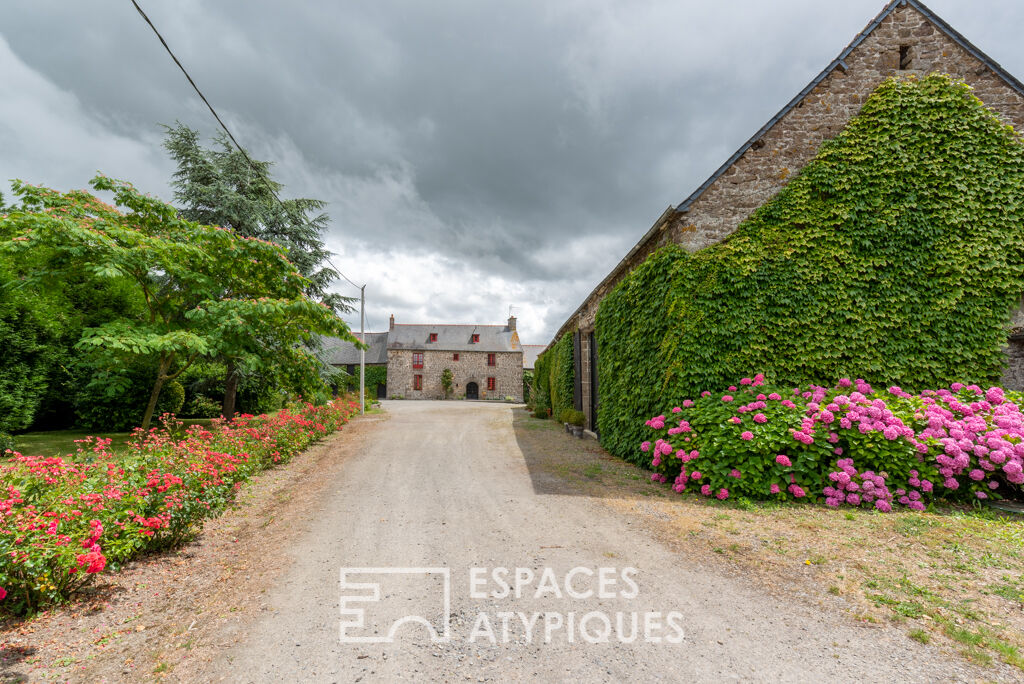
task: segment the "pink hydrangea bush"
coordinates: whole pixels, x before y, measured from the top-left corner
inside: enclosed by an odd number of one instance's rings
[[[862,380],[841,379],[834,387],[781,388],[767,386],[761,373],[717,395],[707,392],[645,422],[654,434],[640,446],[659,482],[672,481],[675,492],[698,491],[705,496],[824,501],[829,506],[871,507],[886,513],[898,506],[922,511],[935,498],[964,501],[997,497],[1024,484],[1024,416],[1019,409],[1024,396],[993,387],[987,390],[957,382],[948,389],[909,393],[896,386],[879,392]]]
[[[215,419],[209,428],[196,425],[182,431],[181,424],[166,416],[161,427],[137,433],[130,447],[117,455],[109,450],[111,440],[87,438],[72,458],[11,455],[0,467],[0,611],[25,614],[65,600],[103,572],[114,570],[142,552],[176,546],[199,530],[205,520],[222,512],[244,482],[256,472],[287,461],[314,441],[340,428],[358,408],[358,403],[337,401],[325,406],[299,405],[270,416],[241,415],[230,423]]]

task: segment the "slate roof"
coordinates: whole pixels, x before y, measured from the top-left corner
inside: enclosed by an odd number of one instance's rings
[[[323,350],[323,358],[325,362],[331,365],[341,366],[360,363],[360,351],[352,343],[334,338],[322,338]],[[387,364],[387,332],[366,333],[366,342],[369,347],[365,355],[365,364]],[[359,337],[358,333],[354,334]]]
[[[538,356],[546,349],[546,345],[526,345],[522,345],[523,355],[523,368],[526,370],[533,370]]]
[[[499,352],[521,352],[521,347],[516,332],[503,325],[457,325],[435,324],[396,324],[388,335],[387,350],[424,350]],[[437,333],[437,342],[429,342],[430,333]],[[479,342],[475,343],[471,342],[473,334],[479,334]]]

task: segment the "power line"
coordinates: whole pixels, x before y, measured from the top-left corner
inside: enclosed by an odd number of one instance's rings
[[[290,212],[266,177],[259,173],[259,168],[242,147],[228,128],[215,109],[199,88],[179,59],[175,55],[162,35],[136,0],[130,0],[138,13],[149,26],[160,41],[166,51],[184,75],[192,87],[207,107],[217,122],[256,174],[257,178],[263,179],[270,192],[287,216]],[[327,261],[337,274],[356,288],[360,287],[345,275],[328,257]]]

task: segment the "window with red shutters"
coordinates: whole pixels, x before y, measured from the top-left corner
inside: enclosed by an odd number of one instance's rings
[[[474,343],[478,343],[479,341],[479,334],[472,334],[471,342]]]
[[[487,382],[487,389],[490,390],[495,390],[496,388],[496,379],[493,377],[488,377]]]
[[[437,340],[437,333],[430,333],[429,337],[429,341],[432,342],[436,342]]]
[[[455,361],[455,362],[459,361],[459,353],[454,353],[453,356],[453,361]]]
[[[414,375],[414,390],[422,390],[422,375]]]
[[[487,365],[490,366],[495,366],[496,364],[496,354],[492,353],[489,353],[488,356]]]
[[[424,353],[413,353],[412,357],[413,361],[413,368],[423,368],[423,361]]]

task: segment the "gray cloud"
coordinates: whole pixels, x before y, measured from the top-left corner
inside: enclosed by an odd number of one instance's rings
[[[517,304],[523,338],[543,343],[668,205],[679,202],[829,61],[884,5],[881,0],[828,3],[812,0],[705,2],[596,0],[522,1],[497,4],[459,1],[358,3],[182,0],[172,3],[141,3],[245,146],[260,158],[273,160],[288,194],[327,199],[332,220],[329,241],[339,266],[356,281],[369,283],[371,320],[379,328],[392,310],[400,320],[499,321]],[[182,122],[212,133],[210,117],[144,24],[124,0],[71,3],[54,0],[19,0],[0,6],[0,64],[7,87],[0,103],[0,174],[63,187],[81,187],[98,168],[167,198],[171,166],[161,151],[159,123]],[[936,11],[1012,72],[1024,75],[1024,57],[1016,47],[1024,8],[1011,0],[932,0]]]

